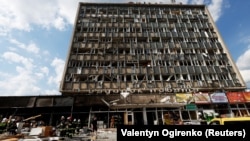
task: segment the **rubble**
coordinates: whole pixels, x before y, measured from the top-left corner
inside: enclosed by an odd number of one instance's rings
[[[31,128],[29,133],[27,134],[26,132],[15,135],[12,135],[7,132],[0,134],[0,140],[3,141],[63,141],[61,140],[68,141],[115,141],[117,140],[116,133],[116,128],[108,128],[98,129],[97,133],[82,130],[77,134],[72,135],[72,137],[64,137],[49,135],[45,135],[46,130],[43,130],[47,128],[45,127],[34,127],[36,128]]]

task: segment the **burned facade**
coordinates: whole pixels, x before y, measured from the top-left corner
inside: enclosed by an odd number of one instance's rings
[[[47,124],[56,126],[61,116],[77,118],[81,120],[84,126],[90,126],[91,117],[95,115],[98,119],[99,128],[109,127],[111,117],[115,117],[115,124],[134,124],[139,125],[162,124],[168,124],[172,115],[178,115],[183,122],[200,121],[200,113],[209,120],[214,116],[249,116],[250,104],[250,92],[245,92],[246,86],[208,10],[205,5],[161,4],[137,3],[79,3],[71,40],[60,87],[61,96],[9,96],[0,98],[0,119],[11,116],[19,116],[25,119],[38,115],[42,115],[36,120],[43,120]]]
[[[215,93],[238,92],[243,92],[246,88],[245,84],[206,6],[202,5],[162,4],[136,3],[79,3],[74,28],[61,84],[60,89],[63,96],[75,96],[74,104],[80,106],[87,107],[91,113],[95,114],[118,113],[123,118],[124,124],[130,123],[134,124],[139,118],[143,119],[142,124],[148,124],[153,121],[157,121],[163,117],[164,112],[182,107],[188,104],[193,103],[203,94],[208,95],[203,97],[211,99]],[[204,109],[214,109],[216,106],[211,102],[197,103]],[[181,112],[187,110],[191,118],[197,118],[197,109],[188,110],[184,108]],[[185,95],[187,98],[180,98]]]

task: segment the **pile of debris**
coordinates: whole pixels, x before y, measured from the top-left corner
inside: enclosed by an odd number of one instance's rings
[[[0,140],[3,141],[17,141],[22,138],[25,137],[21,134],[13,135],[11,135],[7,132],[0,134]]]

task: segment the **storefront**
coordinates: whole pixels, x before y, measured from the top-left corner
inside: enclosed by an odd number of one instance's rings
[[[0,113],[3,117],[7,117],[11,115],[21,116],[25,119],[37,115],[43,115],[39,118],[50,125],[56,125],[60,119],[61,115],[66,117],[70,116],[74,119],[80,119],[84,126],[90,126],[90,123],[93,116],[97,116],[100,129],[101,128],[109,128],[110,126],[111,117],[115,116],[115,127],[120,124],[131,125],[163,125],[168,123],[166,119],[175,120],[179,118],[181,121],[195,123],[204,120],[209,121],[214,117],[225,117],[248,116],[250,115],[249,111],[250,107],[250,92],[201,92],[195,93],[181,93],[171,94],[153,95],[147,103],[144,100],[146,96],[142,95],[141,97],[137,95],[133,98],[133,94],[128,98],[128,102],[121,100],[115,104],[105,105],[101,99],[97,99],[94,96],[86,97],[77,96],[73,97],[54,96],[34,97],[20,97],[18,102],[15,97],[4,97],[0,99]],[[113,101],[117,99],[117,97],[108,97],[111,99],[104,99],[107,101]],[[134,103],[132,99],[140,99],[142,103]],[[98,105],[94,105],[91,103],[98,101]]]

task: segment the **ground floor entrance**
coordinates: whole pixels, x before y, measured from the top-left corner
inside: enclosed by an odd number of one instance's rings
[[[110,128],[111,126],[116,127],[120,124],[125,125],[162,125],[166,124],[166,115],[169,115],[168,119],[169,118],[170,118],[174,120],[177,120],[182,117],[180,117],[181,108],[136,108],[132,109],[115,110],[101,111],[97,111],[91,110],[89,113],[89,126],[91,125],[91,121],[93,117],[97,117],[98,121],[98,127],[101,128]]]

